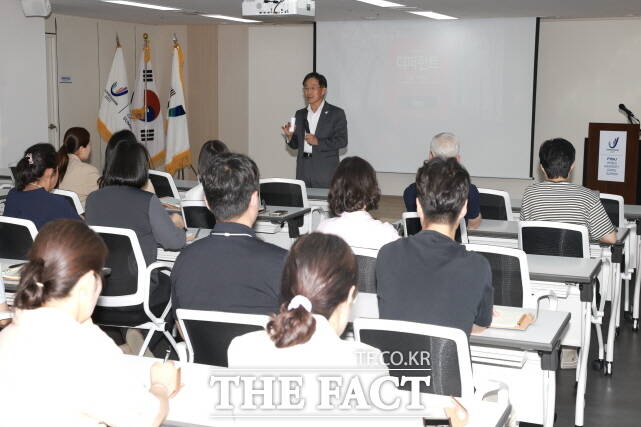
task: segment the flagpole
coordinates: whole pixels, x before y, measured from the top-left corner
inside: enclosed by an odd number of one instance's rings
[[[146,52],[148,48],[149,44],[149,37],[148,33],[144,33],[143,36],[144,41],[143,52],[143,77],[142,75],[144,92],[143,95],[143,110],[144,132],[145,138],[144,145],[148,145],[146,144],[148,137],[148,123],[147,119],[148,115],[147,90],[147,79],[148,73],[146,57]]]

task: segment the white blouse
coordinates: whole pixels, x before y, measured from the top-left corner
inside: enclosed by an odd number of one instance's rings
[[[401,238],[395,228],[389,223],[374,219],[367,211],[355,211],[353,212],[344,212],[340,216],[324,220],[319,225],[316,231],[323,233],[336,235],[344,239],[350,247],[368,248],[377,250],[384,245],[397,239]]]
[[[55,308],[39,308],[32,310],[18,310],[12,324],[0,332],[0,400],[2,407],[0,414],[0,426],[99,426],[101,422],[117,426],[136,426],[151,425],[159,410],[159,402],[142,383],[134,379],[142,376],[131,372],[121,351],[109,337],[91,322],[80,324],[67,313]]]

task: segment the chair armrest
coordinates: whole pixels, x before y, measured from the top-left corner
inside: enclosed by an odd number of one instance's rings
[[[171,270],[174,264],[162,261],[157,261],[146,267],[145,273],[145,279],[142,284],[145,288],[144,293],[143,309],[147,315],[151,319],[156,323],[160,322],[161,320],[151,312],[149,305],[150,287],[150,281],[151,273],[155,270],[161,268],[165,268]],[[170,298],[168,305],[169,309],[171,306],[171,300]]]
[[[184,341],[176,344],[176,351],[180,362],[188,362],[187,351],[186,343]]]
[[[502,404],[509,405],[509,390],[506,384],[501,382],[495,381],[480,381],[475,383],[475,398],[479,400],[484,400],[488,395],[493,394],[497,394],[497,403]]]

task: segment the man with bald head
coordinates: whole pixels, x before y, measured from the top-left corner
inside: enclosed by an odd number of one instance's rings
[[[445,159],[454,158],[460,162],[460,146],[458,138],[454,134],[447,132],[442,132],[433,137],[430,144],[430,150],[428,160],[436,157],[440,157]],[[480,204],[480,195],[478,189],[474,184],[470,183],[469,188],[467,211],[465,218],[468,229],[473,229],[478,227],[481,221]],[[411,183],[404,191],[403,196],[407,212],[417,212],[417,194],[416,183]]]

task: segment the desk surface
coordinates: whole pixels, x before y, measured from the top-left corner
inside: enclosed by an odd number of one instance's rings
[[[478,229],[467,229],[468,236],[497,238],[512,239],[518,239],[518,221],[493,220],[489,219],[482,219]]]
[[[477,237],[499,238],[506,239],[518,239],[518,227],[519,221],[511,221],[499,220],[483,219],[477,229],[467,229],[468,236]],[[626,227],[622,227],[617,232],[617,243],[622,244],[629,234],[630,229]],[[595,244],[608,245],[596,242],[591,242],[591,244]]]
[[[226,426],[240,423],[244,424],[252,419],[239,416],[234,420],[232,411],[221,411],[216,408],[216,404],[220,399],[220,392],[219,387],[209,387],[209,380],[212,375],[226,376],[239,375],[239,371],[198,364],[186,363],[178,363],[181,367],[181,378],[184,385],[180,391],[170,402],[170,411],[164,426]],[[503,426],[508,419],[510,406],[496,403],[480,401],[476,399],[459,399],[468,411],[470,417],[467,427],[474,427]],[[417,412],[426,416],[442,416],[444,407],[453,406],[450,396],[445,396],[422,394],[422,402],[427,409]],[[126,369],[133,375],[138,376],[143,384],[148,383],[150,365],[158,359],[131,356],[125,356]],[[385,425],[380,418],[358,419],[350,419],[346,417],[341,420],[349,420],[349,425],[367,425],[373,421],[378,425]],[[316,418],[314,425],[322,425],[337,421],[335,412],[331,412],[332,419],[323,420]],[[263,425],[268,418],[257,419],[251,425]],[[278,425],[282,420],[272,418],[270,425]],[[410,425],[422,426],[421,418],[416,418],[417,422]],[[395,421],[387,424],[395,424],[403,419],[394,418]],[[305,419],[301,417],[298,424],[305,424]],[[240,373],[247,375],[256,375],[251,373]],[[295,421],[287,425],[296,425]],[[290,377],[296,373],[289,372]],[[297,415],[291,412],[287,415]],[[390,417],[398,413],[391,413]]]
[[[539,310],[539,318],[524,331],[519,330],[505,329],[489,328],[478,334],[471,334],[470,339],[470,345],[481,345],[514,349],[532,351],[541,351],[550,352],[555,349],[558,345],[564,332],[568,326],[570,318],[570,313],[558,311]],[[525,310],[535,315],[537,310]]]
[[[266,210],[262,213],[259,213],[257,217],[258,220],[282,223],[302,216],[311,211],[311,208],[291,207],[270,206],[266,206]],[[273,215],[272,212],[279,211],[286,211],[286,213],[282,215]]]
[[[566,283],[575,283],[588,284],[593,282],[600,270],[602,263],[602,259],[585,258],[563,257],[527,254],[527,257],[530,279],[537,281],[544,281]]]
[[[184,180],[176,179],[174,181],[178,190],[186,191],[189,190],[198,184],[198,181],[194,180]]]

